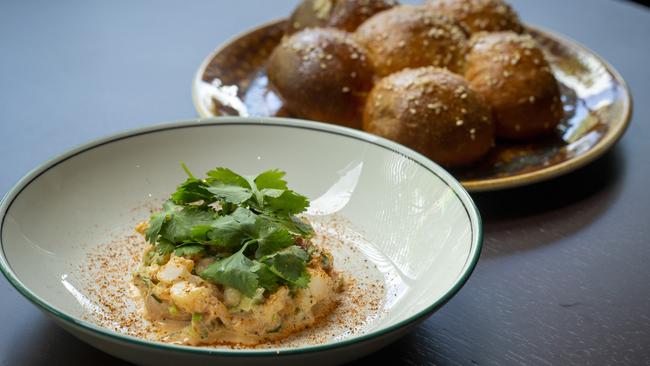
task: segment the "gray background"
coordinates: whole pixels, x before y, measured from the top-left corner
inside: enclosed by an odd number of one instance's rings
[[[516,0],[512,2],[525,21],[563,33],[590,47],[611,62],[629,82],[636,103],[632,125],[618,146],[598,161],[577,172],[551,182],[498,193],[474,195],[485,222],[485,248],[475,273],[457,296],[410,335],[358,364],[389,362],[393,364],[488,365],[520,364],[527,365],[611,364],[650,365],[650,229],[648,188],[650,184],[650,12],[638,5],[607,0]],[[92,139],[127,129],[154,123],[195,117],[190,91],[192,76],[203,58],[224,40],[260,23],[287,15],[295,4],[296,0],[80,1],[0,1],[0,195],[30,169],[57,154]],[[123,364],[64,333],[4,281],[0,280],[0,365],[26,365]]]

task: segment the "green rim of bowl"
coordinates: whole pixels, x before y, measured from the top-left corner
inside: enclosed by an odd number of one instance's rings
[[[473,271],[480,256],[483,240],[483,233],[480,215],[474,202],[460,183],[441,167],[422,155],[394,142],[356,130],[317,122],[280,118],[215,117],[174,122],[135,129],[98,139],[73,149],[36,167],[17,182],[11,190],[5,194],[0,203],[0,269],[9,282],[24,296],[31,302],[43,310],[74,326],[106,338],[136,346],[148,347],[156,350],[177,351],[201,355],[216,355],[228,357],[262,357],[303,354],[346,347],[381,337],[422,320],[437,310],[456,294],[464,285]],[[464,268],[455,285],[436,301],[416,314],[393,325],[353,338],[327,344],[301,347],[258,350],[250,349],[239,350],[206,348],[168,344],[160,342],[154,342],[131,336],[120,334],[67,314],[51,305],[27,288],[17,277],[11,268],[5,255],[2,234],[4,227],[4,220],[12,203],[29,184],[51,168],[66,160],[91,149],[127,138],[168,130],[219,125],[259,125],[298,128],[333,134],[355,139],[387,149],[410,159],[441,179],[456,195],[463,205],[469,218],[472,232],[472,245]]]

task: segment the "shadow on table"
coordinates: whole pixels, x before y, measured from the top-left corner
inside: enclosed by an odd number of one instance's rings
[[[115,358],[92,347],[74,337],[59,327],[45,315],[34,317],[34,322],[30,324],[29,330],[16,335],[12,340],[15,345],[11,349],[25,349],[24,344],[31,344],[33,352],[18,352],[4,356],[2,360],[8,365],[44,365],[53,366],[86,365],[101,366],[105,365],[118,366],[128,366],[132,364]],[[379,364],[386,361],[390,364],[402,364],[407,360],[416,356],[412,348],[416,343],[418,330],[416,329],[398,341],[369,356],[349,364],[350,365]]]
[[[620,149],[615,148],[601,158],[577,171],[555,179],[530,186],[495,192],[477,193],[472,195],[482,215],[485,234],[484,256],[503,254],[513,251],[532,249],[577,232],[597,219],[613,203],[620,192],[626,167]]]
[[[90,346],[69,334],[44,315],[33,317],[33,322],[26,326],[24,331],[13,334],[10,338],[13,344],[11,349],[20,350],[31,349],[31,352],[18,352],[5,355],[2,358],[6,365],[22,365],[26,366],[37,365],[59,366],[80,365],[87,365],[100,366],[104,365],[119,366],[127,366],[132,364],[117,359]],[[31,347],[24,347],[27,343]]]
[[[388,365],[422,365],[422,354],[418,353],[416,348],[419,343],[418,338],[419,328],[416,329],[404,336],[404,337],[372,354],[351,363],[346,364],[346,366],[379,365],[387,364]],[[436,360],[427,358],[427,363],[432,365],[437,364]],[[425,352],[428,358],[433,355]]]

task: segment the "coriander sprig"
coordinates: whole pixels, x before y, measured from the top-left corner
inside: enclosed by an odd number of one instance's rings
[[[310,257],[304,249],[295,245],[299,238],[307,238],[313,234],[313,227],[296,216],[305,210],[309,204],[308,198],[289,189],[284,179],[285,173],[276,169],[267,171],[255,176],[243,176],[223,167],[208,171],[204,179],[197,179],[186,165],[181,164],[188,177],[163,205],[162,210],[150,218],[149,227],[145,234],[147,240],[166,252],[194,259],[213,255],[215,261],[199,274],[208,281],[237,289],[247,296],[253,296],[259,287],[273,293],[279,286],[304,287],[310,282],[306,267]]]

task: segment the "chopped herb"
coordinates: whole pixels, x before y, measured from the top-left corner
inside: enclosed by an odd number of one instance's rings
[[[168,307],[168,312],[173,316],[175,316],[179,314],[179,311],[177,307],[173,305]]]
[[[192,315],[191,322],[193,323],[197,323],[201,321],[202,319],[202,314],[198,313],[193,313]]]

